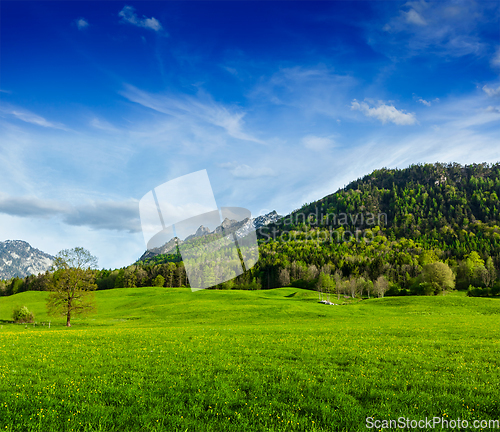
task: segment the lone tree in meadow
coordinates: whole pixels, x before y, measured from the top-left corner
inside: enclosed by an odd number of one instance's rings
[[[90,313],[95,310],[94,290],[98,287],[94,282],[93,269],[97,268],[97,257],[93,256],[88,250],[80,247],[74,247],[76,248],[63,250],[59,252],[54,260],[52,269],[54,270],[53,283],[50,288],[50,292],[47,303],[47,307],[49,315],[55,315],[66,316],[66,326],[71,327],[71,316]]]

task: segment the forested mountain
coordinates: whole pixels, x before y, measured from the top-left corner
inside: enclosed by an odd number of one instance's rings
[[[369,226],[369,214],[385,215],[375,221],[389,238],[407,237],[416,239],[431,238],[445,240],[449,243],[466,238],[463,232],[478,232],[500,224],[500,164],[490,165],[486,164],[463,166],[456,164],[428,164],[426,165],[414,165],[406,169],[381,169],[351,183],[346,187],[320,200],[304,206],[287,218],[282,219],[281,227],[285,227],[286,219],[302,220],[298,214],[313,215],[318,210],[321,217],[319,225],[342,225],[342,213],[351,215],[343,225],[351,229]],[[500,236],[494,229],[487,231],[498,240]],[[314,217],[310,217],[305,225],[314,226]],[[327,222],[328,214],[337,215],[337,221],[331,216]],[[363,224],[361,214],[365,216]]]
[[[274,286],[289,280],[310,279],[326,266],[325,272],[339,270],[343,278],[362,277],[373,280],[384,274],[397,289],[411,287],[425,264],[438,260],[448,263],[457,276],[457,287],[466,288],[472,283],[479,286],[494,285],[486,276],[479,276],[488,265],[499,270],[500,258],[500,164],[491,165],[485,164],[463,166],[456,164],[413,165],[405,169],[381,169],[351,183],[344,188],[318,201],[306,205],[263,230],[259,230],[261,259],[258,264],[264,285]]]
[[[499,254],[500,226],[500,164],[490,165],[486,164],[463,166],[456,164],[414,165],[406,169],[398,170],[381,169],[353,182],[343,189],[318,201],[306,205],[271,226],[281,235],[285,231],[339,228],[351,232],[379,226],[383,234],[391,240],[403,238],[418,240],[422,245],[440,247],[459,257],[473,250],[489,254]]]

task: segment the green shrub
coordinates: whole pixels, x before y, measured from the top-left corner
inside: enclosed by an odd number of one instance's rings
[[[487,288],[484,288],[474,287],[470,284],[467,292],[467,296],[472,297],[488,297],[490,294],[490,289],[486,287]]]
[[[158,287],[163,287],[165,283],[165,278],[161,275],[157,275],[153,282],[153,286]]]
[[[231,279],[231,280],[226,281],[221,284],[220,285],[220,289],[223,289],[228,290],[233,289],[235,285],[234,280],[235,279]]]
[[[14,308],[13,313],[13,318],[14,322],[19,323],[33,323],[34,321],[34,314],[28,310],[29,309],[25,306],[21,306],[23,307],[18,307]]]
[[[500,293],[500,281],[497,281],[491,289],[491,295],[499,295]]]
[[[390,288],[386,291],[385,296],[399,296],[400,294],[400,287],[398,284],[392,283],[390,284]]]
[[[261,285],[259,280],[258,282],[255,278],[250,282],[245,282],[241,284],[237,285],[234,285],[232,289],[245,290],[261,290]]]
[[[434,286],[430,283],[426,282],[421,282],[413,285],[410,289],[410,293],[413,295],[421,295],[430,296],[435,294],[435,290]]]

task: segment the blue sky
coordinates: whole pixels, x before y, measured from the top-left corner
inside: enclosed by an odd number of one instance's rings
[[[139,219],[138,200],[151,189],[176,177],[206,168],[218,206],[242,206],[256,215],[276,209],[281,215],[335,191],[347,183],[380,167],[404,167],[417,162],[496,162],[500,160],[500,2],[470,1],[428,2],[424,1],[216,2],[128,2],[114,1],[20,2],[2,1],[0,31],[0,240],[21,239],[53,255],[62,249],[83,246],[99,257],[100,267],[121,267],[133,262],[146,250]]]

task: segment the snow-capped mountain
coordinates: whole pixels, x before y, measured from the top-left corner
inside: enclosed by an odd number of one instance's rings
[[[0,279],[9,279],[13,277],[24,277],[33,274],[43,273],[51,267],[54,257],[37,249],[32,247],[29,243],[19,240],[8,240],[0,243]]]
[[[164,254],[175,253],[177,250],[176,246],[197,237],[201,237],[212,234],[230,233],[234,233],[237,238],[241,238],[258,229],[259,228],[279,220],[282,216],[278,215],[276,211],[273,211],[267,214],[259,216],[255,218],[247,218],[241,221],[226,219],[212,232],[206,227],[200,226],[195,233],[187,237],[184,241],[176,237],[164,245],[160,247],[149,250],[144,253],[138,261],[143,261],[160,254]]]
[[[237,238],[241,238],[245,236],[252,231],[258,230],[260,227],[266,226],[279,220],[283,216],[278,215],[276,211],[273,211],[267,214],[259,216],[255,218],[250,219],[246,219],[239,223],[242,225],[236,229],[235,234]]]
[[[193,238],[205,236],[211,234],[228,233],[226,234],[234,233],[238,239],[247,235],[247,234],[271,223],[275,222],[283,216],[278,215],[276,211],[273,211],[267,214],[259,216],[255,218],[249,218],[239,221],[225,218],[221,225],[219,226],[212,232],[207,228],[203,226],[200,226],[195,234],[187,237],[184,241],[187,241]],[[183,242],[180,240],[179,244]]]
[[[265,215],[262,215],[252,219],[252,222],[255,229],[275,222],[284,216],[278,215],[277,211],[273,211]]]

